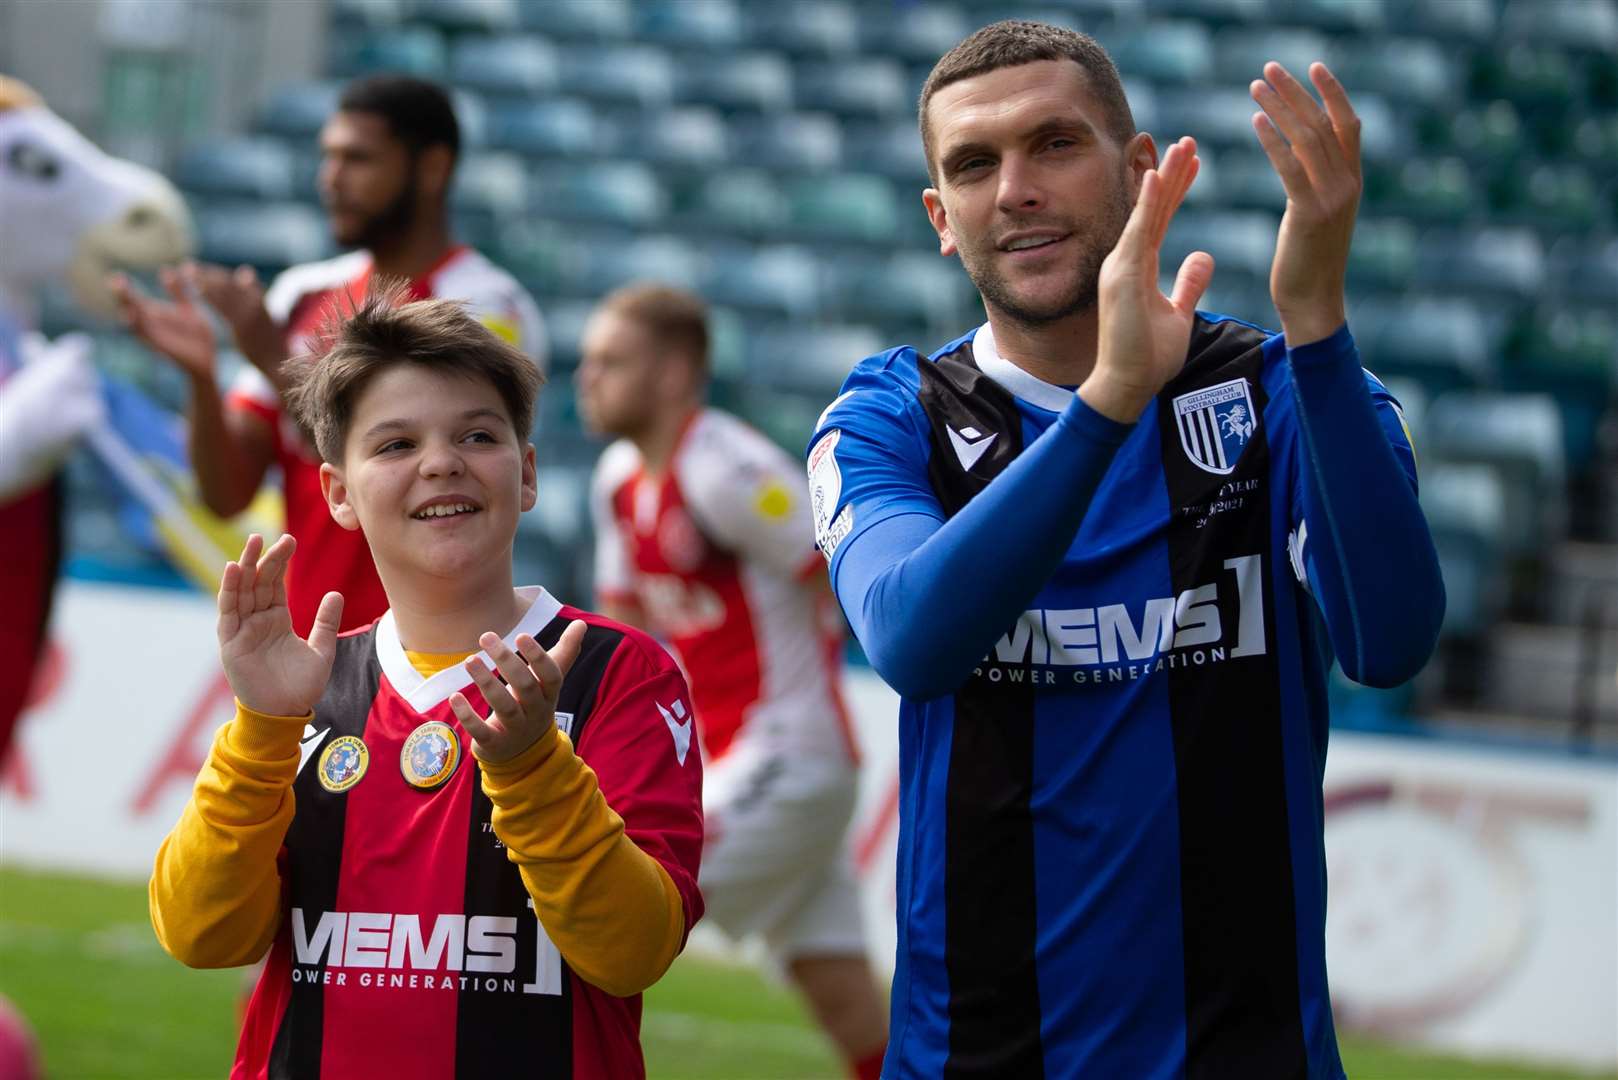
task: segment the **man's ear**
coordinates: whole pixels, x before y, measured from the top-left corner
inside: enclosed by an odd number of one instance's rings
[[[448,146],[439,144],[426,147],[418,153],[416,163],[418,190],[439,200],[446,199],[451,182],[454,166],[454,155]]]
[[[532,443],[525,443],[523,452],[522,465],[521,496],[520,506],[523,513],[531,510],[537,502],[537,464],[536,449]]]
[[[320,472],[321,488],[333,520],[346,530],[353,531],[360,529],[359,517],[351,501],[351,494],[341,469],[328,462],[321,465]]]
[[[1145,173],[1158,165],[1158,155],[1153,138],[1149,133],[1142,131],[1136,133],[1124,146],[1124,159],[1129,172],[1131,204],[1138,195]]]
[[[929,187],[922,192],[922,199],[930,221],[939,237],[939,246],[940,254],[947,257],[956,254],[957,248],[940,193],[936,188]]]

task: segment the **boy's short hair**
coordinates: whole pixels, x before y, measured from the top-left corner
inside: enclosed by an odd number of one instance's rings
[[[289,388],[286,395],[290,411],[326,462],[340,463],[355,404],[366,385],[377,373],[400,364],[412,364],[437,372],[488,381],[501,396],[519,442],[526,442],[532,424],[536,398],[545,379],[531,359],[468,314],[461,302],[444,299],[411,300],[405,283],[377,283],[359,305],[347,311],[334,307],[321,336],[322,348],[314,354],[288,361]]]
[[[1084,71],[1087,82],[1102,108],[1108,133],[1121,145],[1136,134],[1135,123],[1116,66],[1103,46],[1089,35],[1063,27],[1043,23],[1015,19],[996,22],[973,33],[940,58],[925,80],[918,102],[918,120],[929,176],[936,185],[935,149],[929,122],[929,103],[936,92],[951,84],[1004,68],[1047,60],[1071,60]]]
[[[709,370],[710,335],[708,306],[701,297],[691,291],[655,282],[636,282],[621,287],[608,294],[601,302],[601,309],[617,313],[645,327],[654,339],[665,345],[670,345],[687,354],[698,371],[705,375]]]

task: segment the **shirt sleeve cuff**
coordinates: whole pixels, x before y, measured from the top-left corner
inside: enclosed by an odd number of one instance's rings
[[[488,785],[490,798],[496,802],[500,801],[496,794],[503,792],[539,767],[555,752],[562,737],[558,728],[553,724],[535,740],[532,745],[514,757],[501,762],[491,763],[478,758],[479,765]]]
[[[312,712],[296,717],[274,715],[257,712],[237,700],[237,715],[231,731],[230,744],[235,751],[250,759],[265,761],[279,761],[295,754],[305,726],[314,718]]]
[[[1302,346],[1288,349],[1288,356],[1294,365],[1308,367],[1341,363],[1347,359],[1355,357],[1357,352],[1353,337],[1346,322],[1330,336]]]

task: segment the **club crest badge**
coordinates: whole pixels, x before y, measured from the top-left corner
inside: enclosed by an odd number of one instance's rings
[[[1256,432],[1258,420],[1246,378],[1237,378],[1217,385],[1179,395],[1171,400],[1181,445],[1191,462],[1210,474],[1226,475],[1233,471],[1241,454]]]
[[[407,783],[420,790],[431,790],[440,786],[454,774],[461,756],[461,747],[458,735],[448,724],[438,721],[429,721],[418,726],[404,742],[400,756],[400,769]]]
[[[328,792],[341,793],[354,786],[366,773],[369,763],[369,751],[362,740],[355,736],[341,736],[329,742],[318,759],[317,772],[318,783]]]

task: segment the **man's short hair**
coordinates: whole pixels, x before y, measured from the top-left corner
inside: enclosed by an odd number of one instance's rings
[[[401,141],[415,154],[435,145],[447,146],[453,156],[458,157],[461,142],[459,127],[451,100],[445,90],[435,83],[411,76],[396,74],[378,74],[357,79],[344,87],[339,98],[338,111],[367,113],[379,116],[386,122],[393,136]]]
[[[497,391],[506,408],[519,444],[526,442],[532,425],[536,399],[544,378],[531,359],[468,314],[461,303],[447,299],[410,300],[406,284],[378,284],[355,309],[345,312],[334,308],[322,336],[323,351],[289,361],[287,401],[293,417],[310,436],[324,461],[340,464],[355,406],[366,385],[380,372],[404,363],[441,373],[488,382]]]
[[[1104,113],[1107,131],[1121,146],[1137,133],[1134,120],[1116,67],[1106,50],[1093,37],[1067,28],[1024,20],[1004,20],[981,28],[954,47],[935,64],[921,90],[918,106],[918,119],[929,176],[937,184],[933,139],[929,123],[929,103],[934,94],[947,85],[1000,69],[1046,60],[1069,60],[1079,64]]]
[[[707,305],[699,295],[687,290],[659,283],[639,282],[625,285],[607,295],[601,302],[601,308],[619,314],[643,326],[658,343],[673,347],[687,355],[699,372],[706,374],[709,369],[710,336]]]

